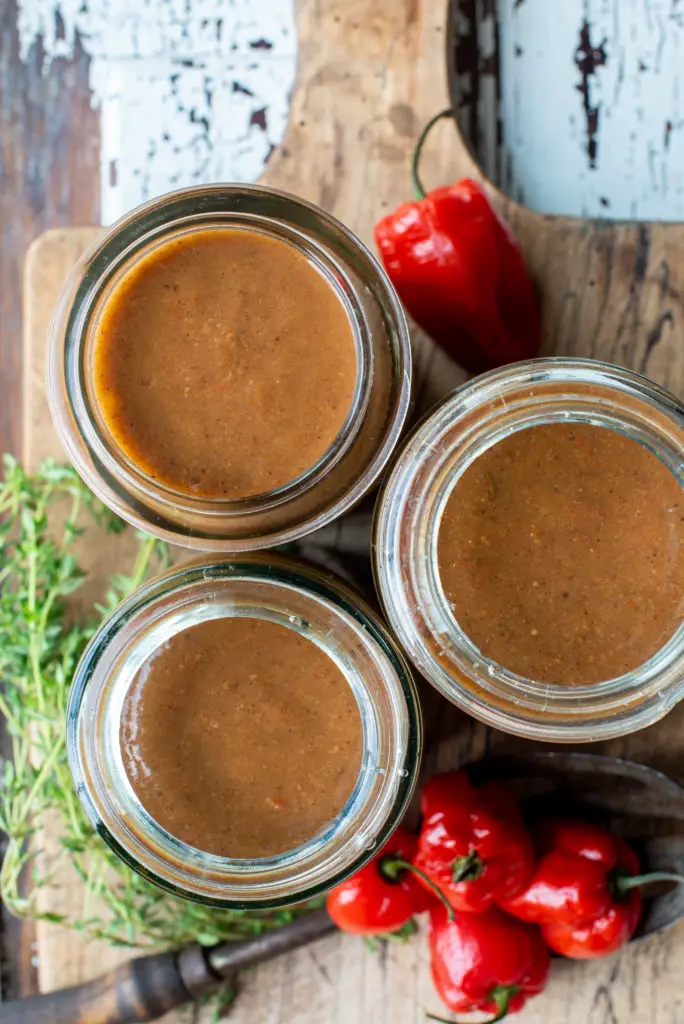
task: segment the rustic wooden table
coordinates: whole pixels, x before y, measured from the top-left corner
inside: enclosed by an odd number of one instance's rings
[[[21,447],[22,367],[22,282],[24,257],[28,244],[46,228],[61,224],[99,222],[99,116],[91,107],[88,80],[88,59],[80,47],[70,59],[55,61],[48,74],[43,74],[41,46],[34,46],[28,60],[21,60],[18,27],[19,11],[15,0],[0,0],[0,448],[0,452],[19,452]],[[0,939],[0,957],[3,999],[36,991],[37,978],[33,962],[33,928],[20,925],[2,910]]]
[[[300,70],[287,137],[269,162],[265,180],[304,195],[332,210],[368,240],[374,219],[408,195],[408,160],[419,124],[446,102],[447,86],[443,64],[445,28],[443,11],[405,0],[299,0]],[[0,12],[0,124],[2,189],[0,195],[0,364],[5,402],[0,403],[0,443],[6,451],[23,449],[33,459],[51,449],[42,388],[42,341],[56,287],[89,235],[64,234],[42,240],[29,269],[28,408],[22,421],[20,409],[21,341],[21,264],[27,243],[49,225],[94,223],[99,221],[101,172],[99,118],[91,109],[87,78],[93,66],[79,43],[45,67],[39,44],[22,56],[14,0],[7,0]],[[681,394],[684,390],[684,329],[682,303],[684,228],[647,225],[621,227],[543,218],[512,204],[504,204],[543,292],[547,351],[585,354],[635,366]],[[370,959],[358,943],[333,941],[270,969],[268,1001],[261,971],[252,976],[235,1019],[281,1022],[418,1022],[427,999],[435,1009],[420,947]],[[596,1024],[682,1024],[684,1011],[677,989],[676,965],[682,938],[681,928],[606,963],[574,970],[562,964],[552,994],[524,1020],[552,1024],[581,1019]],[[479,755],[501,740],[441,701],[428,700],[428,730],[432,738],[426,769],[442,768]],[[18,995],[36,988],[31,929],[3,919],[4,995]],[[666,724],[612,747],[684,776],[679,734],[683,715],[674,713]],[[426,179],[435,183],[478,170],[446,125],[426,153]],[[417,347],[422,403],[426,405],[459,376],[427,343]],[[43,936],[41,974],[48,985],[81,977],[81,966],[60,937]],[[55,26],[52,48],[65,29]]]

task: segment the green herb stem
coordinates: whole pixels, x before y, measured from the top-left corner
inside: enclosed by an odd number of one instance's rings
[[[125,526],[90,493],[72,469],[46,460],[35,474],[29,474],[12,458],[4,457],[4,478],[0,483],[0,711],[11,738],[12,756],[4,763],[0,779],[0,823],[7,833],[7,846],[0,873],[0,896],[12,913],[55,921],[62,918],[49,910],[49,892],[62,866],[68,864],[83,883],[84,895],[80,915],[64,923],[89,936],[120,946],[155,949],[181,946],[201,936],[204,944],[242,939],[280,925],[313,906],[274,912],[216,910],[182,901],[157,889],[122,863],[93,830],[75,794],[67,764],[65,732],[69,688],[78,660],[105,615],[170,559],[167,544],[140,533],[137,554],[129,575],[117,575],[108,582],[105,599],[77,622],[70,613],[70,599],[87,578],[78,562],[76,542],[84,532],[95,542],[97,531],[119,534]],[[57,852],[51,848],[49,858],[39,855],[40,839],[49,811],[51,835],[55,812],[60,823]]]

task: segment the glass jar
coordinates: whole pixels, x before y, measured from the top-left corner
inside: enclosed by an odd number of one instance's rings
[[[244,556],[230,562],[214,559],[177,567],[141,587],[109,616],[87,647],[75,673],[67,714],[67,747],[71,771],[79,797],[92,824],[107,843],[133,869],[168,892],[199,902],[223,907],[263,908],[283,905],[314,897],[358,870],[386,840],[403,815],[416,783],[422,742],[420,707],[410,669],[380,621],[359,595],[336,578],[308,565],[275,553]],[[276,856],[252,859],[229,859],[200,851],[169,834],[143,809],[126,774],[118,737],[125,695],[139,668],[168,637],[199,622],[222,616],[261,617],[294,630],[319,645],[341,669],[353,690],[361,714],[363,752],[360,772],[352,793],[339,815],[303,846]]]
[[[80,259],[63,290],[49,332],[47,355],[47,396],[57,432],[68,457],[90,488],[124,519],[162,538],[191,548],[234,551],[254,550],[292,541],[329,523],[356,503],[375,484],[399,438],[409,405],[411,378],[410,337],[401,306],[377,259],[347,228],[320,209],[300,199],[257,185],[215,185],[189,188],[154,199],[122,218],[93,244]],[[227,227],[257,231],[290,244],[324,276],[345,308],[353,329],[357,358],[357,378],[351,409],[339,434],[320,459],[296,479],[267,493],[231,500],[188,496],[150,477],[127,457],[111,434],[96,401],[93,376],[94,336],[105,304],[125,276],[157,247],[194,232]]]
[[[592,685],[561,686],[527,680],[485,657],[457,624],[440,583],[437,559],[437,539],[443,509],[457,481],[478,456],[514,431],[546,423],[576,421],[614,429],[641,443],[660,459],[684,487],[684,411],[678,400],[660,387],[630,371],[591,360],[549,358],[513,365],[481,376],[457,390],[420,423],[396,459],[377,501],[374,531],[374,570],[386,617],[414,664],[445,697],[473,716],[502,731],[545,741],[591,741],[628,733],[656,722],[684,696],[684,624],[661,650],[638,669],[618,677]]]

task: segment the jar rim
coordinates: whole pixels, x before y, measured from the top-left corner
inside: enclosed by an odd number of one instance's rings
[[[630,732],[659,720],[684,694],[684,622],[671,639],[642,666],[621,676],[598,683],[560,686],[523,678],[484,656],[456,622],[441,585],[436,562],[437,535],[442,512],[458,476],[484,451],[515,430],[547,422],[573,420],[614,427],[643,444],[662,460],[684,487],[684,411],[675,396],[633,371],[591,360],[555,356],[514,364],[470,380],[424,417],[394,460],[378,498],[373,534],[374,569],[384,613],[415,665],[446,698],[490,726],[527,738],[566,742],[605,739]]]
[[[372,487],[388,462],[408,414],[412,370],[410,340],[405,314],[386,274],[373,253],[336,218],[301,198],[261,185],[221,184],[194,186],[153,199],[122,217],[82,255],[63,289],[49,330],[46,369],[48,405],[59,437],[72,463],[93,491],[122,518],[170,542],[201,549],[235,551],[252,550],[291,542],[333,521]],[[198,498],[159,483],[131,461],[102,431],[89,389],[85,364],[94,319],[134,260],[182,233],[214,227],[245,227],[265,232],[298,247],[324,274],[345,309],[352,328],[357,354],[357,378],[352,404],[340,432],[320,458],[296,478],[271,491],[235,499]],[[378,440],[357,467],[354,460],[377,374],[373,347],[380,339],[387,348],[392,383]],[[372,301],[375,323],[370,323],[365,306]]]
[[[168,892],[218,907],[270,908],[312,898],[357,871],[389,836],[407,806],[416,782],[422,739],[421,709],[409,667],[377,617],[349,586],[314,568],[279,555],[256,556],[228,563],[218,559],[177,567],[152,580],[129,597],[105,620],[86,650],[76,670],[67,711],[67,753],[79,799],[97,832],[131,868]],[[343,671],[357,698],[364,735],[364,757],[355,789],[337,817],[299,848],[271,857],[232,859],[205,853],[170,835],[150,817],[138,800],[124,770],[118,735],[124,691],[131,680],[135,661],[150,655],[161,629],[176,632],[206,618],[233,613],[248,592],[252,614],[258,616],[260,599],[276,622],[284,609],[306,607],[311,620],[290,626],[323,647],[317,616],[331,616],[336,639],[327,639],[330,657],[335,643],[341,643]],[[377,678],[363,680],[353,658],[377,667]]]

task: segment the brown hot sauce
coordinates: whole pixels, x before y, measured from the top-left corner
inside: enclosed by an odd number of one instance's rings
[[[507,669],[532,680],[563,685],[596,683],[638,668],[671,638],[684,619],[684,504],[682,488],[670,470],[644,446],[612,429],[581,423],[555,423],[518,430],[477,457],[456,484],[445,506],[438,537],[438,564],[443,591],[461,628],[485,656]]]
[[[317,644],[294,630],[269,620],[245,617],[224,617],[198,623],[170,637],[139,670],[126,695],[120,729],[120,741],[125,770],[139,800],[154,820],[174,836],[203,851],[231,858],[270,857],[302,845],[339,814],[353,790],[361,768],[362,732],[359,708],[348,680],[334,662]]]
[[[310,469],[334,443],[350,411],[356,386],[357,360],[352,324],[338,295],[323,273],[289,243],[255,230],[215,228],[192,232],[161,245],[133,266],[106,301],[97,321],[92,356],[94,398],[106,432],[137,468],[172,490],[200,498],[233,499],[257,495],[284,486]]]

